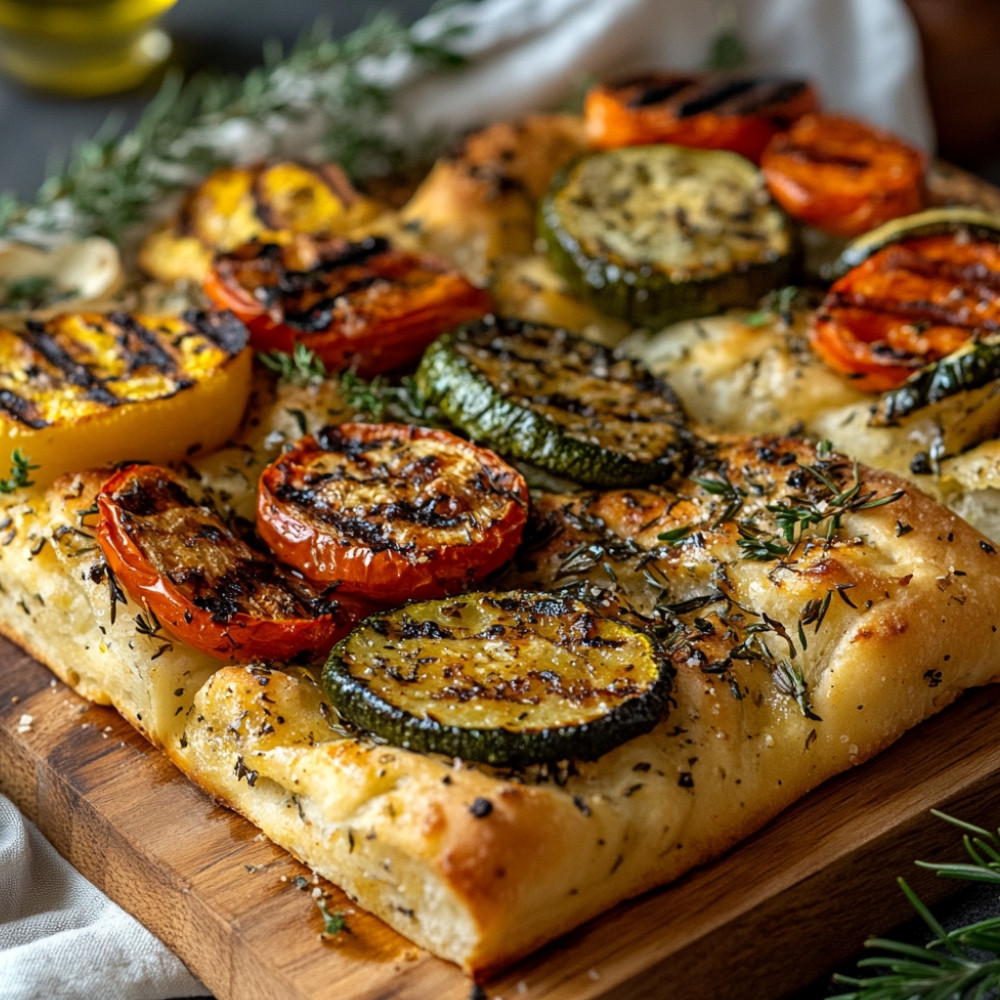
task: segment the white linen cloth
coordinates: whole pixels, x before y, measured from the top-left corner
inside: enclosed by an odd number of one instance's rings
[[[161,942],[65,862],[31,822],[24,818],[8,799],[0,795],[0,949],[0,999],[5,1000],[75,1000],[80,997],[107,1000],[151,1000],[209,995],[203,986]]]
[[[723,26],[734,25],[748,55],[747,72],[772,71],[807,77],[817,85],[825,109],[848,112],[890,129],[929,151],[933,144],[933,130],[923,83],[919,37],[903,0],[577,0],[488,0],[481,4],[463,4],[424,19],[419,27],[434,30],[442,24],[463,24],[468,31],[454,46],[468,54],[473,64],[459,75],[445,74],[404,89],[404,110],[419,127],[474,125],[515,115],[524,109],[556,106],[578,91],[582,77],[606,78],[654,68],[689,70],[703,67],[713,39]]]
[[[479,4],[467,3],[424,18],[417,30],[433,31],[443,23],[462,23],[470,29],[455,45],[472,60],[462,71],[424,80],[410,80],[407,66],[385,67],[401,82],[403,118],[409,128],[461,128],[518,114],[525,109],[557,105],[577,91],[584,75],[600,78],[650,68],[692,69],[701,66],[727,12],[735,16],[735,26],[750,55],[749,69],[781,71],[808,76],[815,81],[827,108],[846,111],[888,127],[928,150],[933,146],[933,133],[922,83],[918,37],[902,0],[748,0],[712,3],[708,0],[487,0]],[[148,1000],[207,995],[206,991],[167,948],[72,869],[6,799],[0,798],[0,1000]]]

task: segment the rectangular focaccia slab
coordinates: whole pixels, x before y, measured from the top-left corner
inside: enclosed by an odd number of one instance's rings
[[[308,670],[256,664],[214,665],[169,637],[137,627],[144,609],[110,595],[102,558],[88,537],[86,512],[102,474],[84,476],[10,510],[16,537],[0,552],[5,584],[0,610],[4,630],[87,696],[114,705],[210,794],[244,814],[275,840],[412,940],[474,973],[498,968],[612,906],[719,854],[828,777],[866,759],[969,688],[996,680],[1000,653],[995,596],[1000,580],[998,555],[987,540],[904,481],[786,439],[733,437],[708,440],[692,477],[665,487],[536,497],[526,544],[502,585],[545,588],[578,582],[601,588],[608,613],[643,616],[668,635],[676,679],[669,711],[655,729],[592,761],[505,771],[383,745],[343,727]],[[781,527],[791,509],[809,512],[814,521],[787,543]],[[765,559],[762,542],[789,550]],[[219,490],[217,481],[203,471],[203,487]]]

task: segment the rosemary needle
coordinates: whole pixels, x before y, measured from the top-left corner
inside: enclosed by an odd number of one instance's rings
[[[0,236],[44,246],[97,234],[120,242],[130,227],[146,222],[167,195],[192,185],[212,170],[248,156],[304,155],[303,135],[314,136],[307,154],[334,160],[356,178],[398,168],[406,152],[404,141],[391,135],[392,83],[381,81],[372,69],[391,60],[407,60],[418,69],[432,70],[459,65],[462,59],[449,47],[461,29],[445,28],[436,38],[427,38],[386,13],[349,35],[339,40],[318,29],[308,34],[285,56],[274,46],[266,46],[262,65],[242,78],[205,74],[183,82],[179,75],[169,76],[132,131],[121,134],[114,124],[75,148],[64,168],[46,179],[33,201],[21,202],[11,193],[0,195]]]
[[[835,975],[834,983],[852,988],[850,992],[838,994],[831,1000],[985,1000],[1000,993],[1000,916],[947,931],[903,879],[899,879],[902,890],[933,936],[925,947],[886,939],[872,939],[865,946],[879,952],[858,961],[859,969],[877,970],[870,976]],[[934,815],[965,831],[963,842],[971,863],[917,863],[920,867],[934,871],[941,877],[1000,885],[1000,831],[989,831],[933,810]]]

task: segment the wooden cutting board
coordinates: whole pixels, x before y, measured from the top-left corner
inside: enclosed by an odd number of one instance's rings
[[[914,867],[914,860],[959,860],[963,854],[959,831],[928,813],[933,806],[985,827],[995,826],[1000,807],[1000,687],[977,691],[913,731],[878,758],[819,788],[729,855],[662,890],[619,907],[474,991],[472,982],[455,968],[414,947],[323,881],[329,912],[344,911],[349,930],[321,941],[322,917],[311,895],[315,884],[297,885],[309,872],[238,816],[214,804],[111,710],[87,704],[16,647],[0,639],[0,790],[15,801],[77,868],[166,942],[221,1000],[465,1000],[477,996],[507,1000],[585,1000],[666,997],[676,1000],[775,1000],[812,981],[855,953],[867,936],[886,931],[913,914],[895,881],[902,875],[931,903],[956,886]]]

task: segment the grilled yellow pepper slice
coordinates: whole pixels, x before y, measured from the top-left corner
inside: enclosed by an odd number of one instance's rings
[[[23,330],[0,329],[0,463],[12,462],[15,450],[37,467],[32,481],[43,485],[64,472],[128,460],[166,462],[221,445],[239,426],[249,395],[252,358],[245,329],[231,314],[190,312],[182,316],[154,317],[119,313],[63,313],[45,322],[29,321]]]

